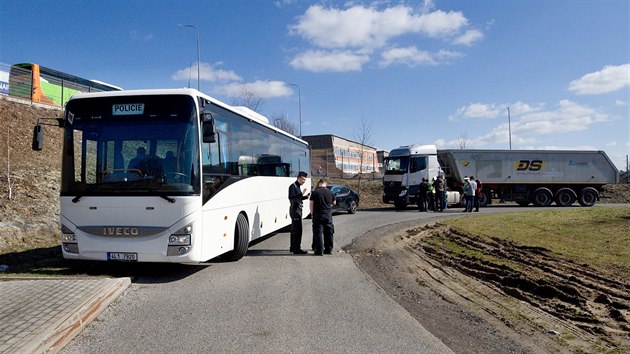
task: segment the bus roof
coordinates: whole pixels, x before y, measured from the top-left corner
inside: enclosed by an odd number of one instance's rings
[[[246,107],[236,107],[232,106],[200,92],[195,89],[187,88],[180,88],[178,89],[154,89],[134,90],[108,91],[76,94],[71,97],[70,101],[77,99],[104,97],[131,96],[146,95],[187,95],[193,97],[200,97],[205,99],[216,105],[226,109],[245,118],[249,119],[302,143],[308,146],[307,142],[270,124],[268,118]]]

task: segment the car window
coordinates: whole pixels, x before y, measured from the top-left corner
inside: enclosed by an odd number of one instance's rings
[[[340,188],[340,193],[343,194],[348,194],[349,192],[349,188],[347,187],[344,187]]]

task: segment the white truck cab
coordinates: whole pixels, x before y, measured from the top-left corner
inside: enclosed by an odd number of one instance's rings
[[[417,203],[416,198],[423,177],[430,182],[439,175],[443,175],[443,172],[438,162],[437,153],[437,149],[435,145],[414,145],[402,146],[391,151],[389,155],[385,160],[385,168],[383,180],[383,203],[393,203],[397,209],[402,209],[406,208],[408,204],[413,204]],[[447,192],[448,204],[455,204],[459,203],[460,197],[459,192]]]

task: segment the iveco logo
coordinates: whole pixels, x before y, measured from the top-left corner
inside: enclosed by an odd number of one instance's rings
[[[103,227],[103,235],[106,236],[138,236],[140,232],[139,228],[135,227]]]

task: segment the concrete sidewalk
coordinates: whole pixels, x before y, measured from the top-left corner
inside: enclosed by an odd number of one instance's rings
[[[49,278],[30,279],[26,278],[0,278],[0,353],[35,353],[58,352],[62,348],[126,289],[130,284],[130,278],[109,279],[105,278],[87,279],[65,278],[61,279]]]

